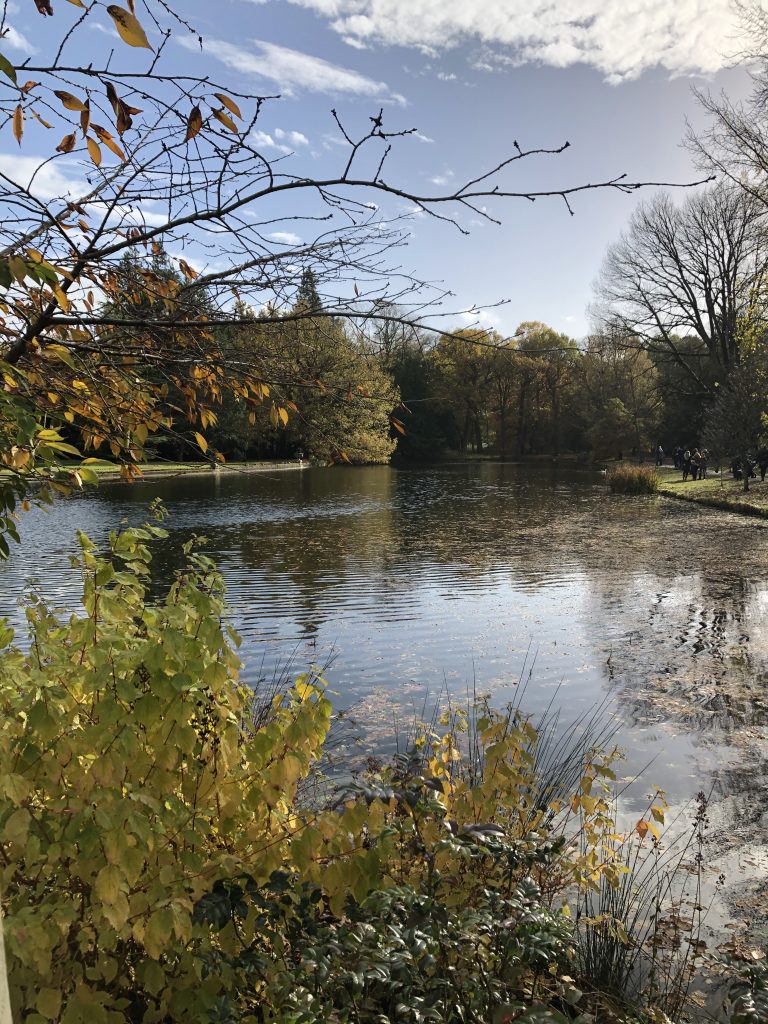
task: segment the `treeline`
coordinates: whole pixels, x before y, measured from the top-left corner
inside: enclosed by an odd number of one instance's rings
[[[277,321],[272,310],[263,316],[239,301],[231,328],[217,328],[215,340],[223,362],[234,376],[244,367],[259,367],[263,383],[254,390],[223,387],[207,418],[205,456],[219,451],[226,460],[310,458],[322,462],[378,463],[391,459],[432,460],[453,453],[482,453],[517,459],[578,453],[604,458],[643,457],[660,443],[667,449],[694,444],[711,426],[712,396],[691,384],[691,366],[698,379],[714,379],[712,354],[703,338],[670,335],[663,341],[609,325],[580,342],[538,321],[523,321],[509,339],[491,331],[467,327],[438,337],[414,324],[395,306],[379,306],[368,320],[349,322],[324,311],[312,272],[306,271],[292,307]],[[177,460],[200,457],[199,432],[191,430],[185,410],[185,395],[170,375],[167,384],[169,407],[176,410],[171,429],[147,441],[149,456]],[[178,272],[163,253],[152,260],[153,279],[172,277]],[[147,292],[143,290],[141,304],[124,303],[120,314],[140,322],[146,315]],[[207,297],[203,289],[187,298],[189,317],[205,313]],[[140,264],[124,265],[126,279],[146,273]],[[686,363],[675,356],[684,350]]]

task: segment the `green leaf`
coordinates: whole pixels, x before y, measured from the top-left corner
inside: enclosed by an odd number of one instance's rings
[[[19,808],[13,812],[5,824],[4,831],[4,840],[13,843],[23,844],[26,840],[29,829],[31,818],[29,811],[24,808]]]
[[[42,988],[38,994],[36,1002],[36,1009],[41,1015],[49,1020],[55,1020],[59,1015],[61,1007],[62,995],[60,991],[50,988]]]
[[[96,877],[95,884],[95,890],[98,897],[106,903],[112,904],[117,900],[121,892],[121,888],[123,880],[123,876],[117,866],[110,864],[101,869]]]
[[[0,71],[8,77],[13,83],[15,86],[17,83],[17,75],[14,66],[9,62],[7,58],[0,54]]]

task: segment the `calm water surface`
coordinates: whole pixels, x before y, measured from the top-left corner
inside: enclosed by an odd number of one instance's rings
[[[76,607],[80,581],[69,565],[77,526],[99,541],[119,520],[141,521],[151,497],[161,496],[170,512],[168,540],[158,545],[155,560],[156,585],[166,582],[181,559],[181,545],[192,533],[205,534],[227,581],[234,622],[242,635],[247,679],[255,682],[292,658],[297,670],[335,655],[329,675],[338,708],[352,708],[368,741],[381,747],[391,743],[394,721],[402,723],[445,690],[462,699],[473,686],[502,703],[529,677],[524,702],[534,712],[553,702],[567,721],[608,697],[620,725],[620,743],[628,750],[627,776],[651,760],[644,786],[657,781],[678,802],[712,786],[735,820],[757,828],[767,820],[768,662],[768,525],[758,521],[661,498],[609,497],[601,476],[587,472],[484,463],[409,470],[378,467],[185,477],[131,487],[111,485],[23,518],[23,545],[0,570],[0,613],[21,624],[18,600],[30,586],[61,607]],[[644,794],[636,788],[630,802],[639,805]]]

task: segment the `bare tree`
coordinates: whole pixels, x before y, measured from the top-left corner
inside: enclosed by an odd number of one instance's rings
[[[695,130],[689,124],[686,140],[699,165],[708,173],[715,173],[749,195],[764,209],[768,204],[768,11],[755,1],[743,3],[737,1],[735,5],[741,16],[743,32],[749,43],[739,59],[751,68],[753,89],[746,101],[734,101],[724,93],[715,94],[703,89],[695,89],[694,93],[709,118],[709,125],[703,130]]]
[[[740,359],[739,339],[746,325],[763,320],[768,256],[763,212],[757,200],[731,185],[720,185],[689,195],[681,205],[676,205],[667,192],[640,206],[631,219],[628,230],[608,252],[598,285],[601,304],[600,317],[611,332],[638,339],[658,362],[666,357],[684,368],[693,390],[705,396],[715,381],[723,381]],[[707,376],[701,371],[700,342],[706,347],[710,364]]]

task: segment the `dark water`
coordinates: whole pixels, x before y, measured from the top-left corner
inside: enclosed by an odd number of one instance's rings
[[[112,485],[57,505],[51,513],[33,511],[23,519],[23,545],[0,570],[0,613],[21,622],[17,600],[30,585],[59,605],[76,606],[79,582],[69,563],[77,526],[99,540],[123,518],[140,521],[151,498],[159,494],[170,511],[168,540],[158,545],[155,560],[156,583],[168,579],[190,533],[204,534],[224,574],[251,682],[293,657],[296,671],[336,654],[328,675],[339,708],[355,707],[356,718],[373,745],[391,744],[394,720],[402,724],[445,689],[463,700],[472,686],[501,702],[515,695],[520,677],[529,677],[524,703],[534,711],[553,701],[569,719],[609,696],[621,727],[619,740],[628,752],[627,777],[652,760],[642,784],[658,783],[679,803],[702,787],[729,801],[732,815],[757,824],[768,807],[766,784],[768,717],[768,527],[761,522],[666,499],[610,497],[599,474],[486,463],[402,471],[379,467],[186,477],[134,486]]]

